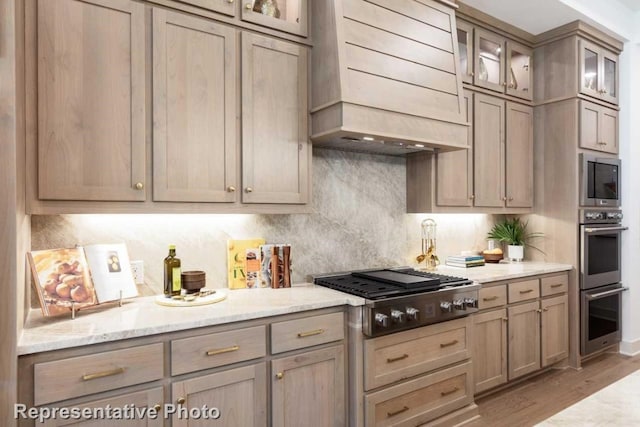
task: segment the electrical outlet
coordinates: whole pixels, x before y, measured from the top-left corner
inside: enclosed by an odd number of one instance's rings
[[[144,264],[142,260],[137,260],[135,261],[131,261],[131,268],[135,284],[144,284]]]

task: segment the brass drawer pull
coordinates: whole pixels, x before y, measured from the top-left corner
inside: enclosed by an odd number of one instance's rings
[[[389,412],[387,412],[387,417],[392,417],[396,415],[400,414],[409,410],[410,408],[406,406],[402,407],[404,408],[395,411]]]
[[[406,359],[410,356],[407,354],[403,354],[402,356],[391,358],[387,358],[387,363],[391,363],[402,360]]]
[[[444,397],[448,395],[452,394],[460,390],[459,387],[454,387],[454,388],[448,391],[444,391],[440,393],[442,397]]]
[[[106,371],[90,374],[86,374],[82,376],[82,381],[86,381],[107,377],[125,373],[125,368],[121,367],[108,371]]]
[[[487,297],[483,298],[483,301],[487,302],[492,301],[494,301],[498,299],[498,296],[493,296],[491,297]]]
[[[319,329],[315,330],[306,332],[302,332],[297,334],[298,338],[302,338],[311,336],[323,334],[326,331],[323,329]]]
[[[527,290],[522,290],[521,289],[520,294],[527,294],[533,292],[533,289],[529,289]]]
[[[446,343],[442,343],[440,344],[440,348],[444,348],[447,347],[452,346],[458,343],[458,340],[453,340],[453,341]]]
[[[559,283],[561,284],[553,284],[552,283],[551,288],[557,288],[563,286],[563,284]]]
[[[278,379],[282,379],[284,377],[284,373],[283,372],[280,372],[276,373],[275,377]]]
[[[207,351],[206,354],[207,356],[211,356],[226,353],[237,351],[241,348],[240,347],[236,345],[231,347],[213,350]]]

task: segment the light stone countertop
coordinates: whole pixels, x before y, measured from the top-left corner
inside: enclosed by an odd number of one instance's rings
[[[17,347],[18,355],[22,355],[163,333],[305,311],[343,305],[359,306],[364,304],[364,299],[326,288],[309,284],[301,284],[285,289],[254,289],[226,290],[229,296],[223,301],[208,305],[191,307],[168,307],[159,305],[154,302],[155,297],[143,297],[125,301],[121,308],[114,303],[84,311],[78,312],[74,321],[69,317],[44,317],[40,309],[31,309]]]
[[[19,341],[17,351],[21,355],[176,331],[267,317],[343,305],[362,306],[365,299],[311,284],[301,284],[285,289],[245,289],[228,291],[228,298],[215,304],[196,307],[167,307],[156,304],[153,297],[143,297],[125,301],[122,308],[113,303],[78,313],[75,321],[68,317],[44,317],[39,309],[31,309]],[[436,273],[468,278],[480,283],[485,283],[572,270],[573,266],[567,264],[525,262],[508,264],[487,264],[481,267],[459,268],[440,265]]]

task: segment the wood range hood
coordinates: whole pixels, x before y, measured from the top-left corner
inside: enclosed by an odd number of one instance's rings
[[[446,151],[468,149],[468,128],[463,109],[463,97],[455,19],[455,5],[445,0],[323,0],[311,2],[313,47],[312,54],[312,71],[311,138],[314,145],[350,150],[397,155],[421,151]]]

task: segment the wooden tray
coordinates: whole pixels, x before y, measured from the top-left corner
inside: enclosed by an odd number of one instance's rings
[[[196,297],[193,301],[188,301],[177,299],[168,298],[163,295],[157,295],[155,299],[156,303],[163,306],[176,307],[189,307],[206,305],[211,304],[222,301],[227,298],[227,291],[223,289],[216,289],[215,293],[202,297]]]

